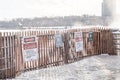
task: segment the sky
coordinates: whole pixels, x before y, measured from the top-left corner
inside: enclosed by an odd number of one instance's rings
[[[96,15],[101,16],[101,6],[102,0],[0,0],[0,20],[4,19],[21,18],[30,18],[39,17],[43,17],[47,16],[48,17],[63,16],[76,15],[80,16],[84,14],[92,15]],[[120,4],[120,0],[116,0],[119,2]],[[120,6],[119,4],[116,5]]]
[[[116,0],[116,11],[117,15],[120,15],[120,0]]]

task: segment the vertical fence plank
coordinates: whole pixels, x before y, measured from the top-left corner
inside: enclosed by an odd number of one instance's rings
[[[4,57],[5,61],[5,69],[4,67],[5,73],[5,78],[7,78],[7,54],[6,50],[7,52],[6,46],[7,48],[6,43],[6,33],[4,31],[4,40],[3,38],[4,42],[4,49],[5,59]]]
[[[4,46],[4,37],[1,36],[5,34],[0,33],[0,79],[4,79],[5,77],[5,56],[4,49],[5,51]]]

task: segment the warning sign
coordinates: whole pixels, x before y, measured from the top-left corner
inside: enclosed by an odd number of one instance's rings
[[[62,39],[62,35],[61,34],[57,34],[56,33],[55,38],[56,47],[62,47],[63,45]]]
[[[89,32],[88,35],[88,39],[89,41],[93,41],[93,32]]]
[[[38,58],[38,38],[35,36],[31,36],[29,37],[23,37],[22,40],[22,49],[23,57],[24,61],[31,61],[39,59]]]
[[[76,52],[78,52],[82,50],[83,50],[83,39],[82,32],[75,32],[74,37],[75,35],[75,44]]]

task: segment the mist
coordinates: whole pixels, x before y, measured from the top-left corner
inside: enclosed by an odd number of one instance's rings
[[[111,27],[109,28],[118,29],[120,30],[120,8],[119,10],[120,6],[120,0],[116,0],[115,10],[112,11],[116,11],[113,17],[113,21],[111,22],[109,26]]]

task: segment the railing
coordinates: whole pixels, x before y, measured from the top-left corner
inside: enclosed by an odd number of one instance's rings
[[[118,31],[114,32],[113,33],[114,39],[115,51],[117,55],[120,55],[120,32]]]
[[[12,78],[22,73],[22,72],[31,70],[36,69],[45,68],[55,66],[57,66],[74,62],[84,58],[85,57],[102,54],[116,55],[115,51],[114,53],[114,48],[113,35],[110,29],[98,28],[91,28],[89,29],[75,29],[59,31],[39,31],[41,30],[33,31],[15,32],[10,33],[7,32],[1,33],[0,38],[0,43],[1,41],[0,47],[1,45],[0,52],[0,77],[1,79]],[[28,61],[24,61],[23,48],[22,38],[26,36],[36,36],[37,38],[38,44],[37,48],[38,52],[38,58],[35,60]],[[75,38],[75,32],[82,32],[83,44],[83,50],[79,51],[76,52],[76,50],[75,43],[76,45]],[[60,34],[62,37],[62,41],[63,43],[61,47],[57,47],[56,44],[55,36],[56,34]],[[89,37],[89,36],[92,31],[92,36],[90,40]]]

